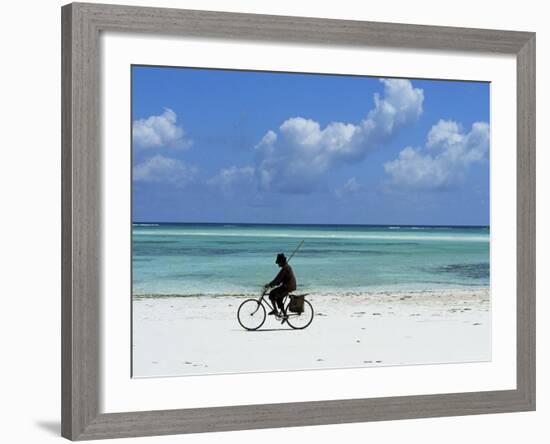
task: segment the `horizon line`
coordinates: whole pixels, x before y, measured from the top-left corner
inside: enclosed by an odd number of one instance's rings
[[[171,221],[132,221],[132,224],[184,224],[191,225],[189,224],[218,225],[286,225],[290,226],[294,225],[329,226],[378,226],[401,227],[419,227],[417,226],[426,227],[490,227],[490,224],[397,224],[367,223],[363,224],[359,223],[282,223],[260,222],[193,222]]]

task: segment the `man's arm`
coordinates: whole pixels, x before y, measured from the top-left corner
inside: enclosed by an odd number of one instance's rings
[[[283,281],[285,273],[285,268],[282,268],[277,275],[267,286],[269,287],[273,287],[279,285]]]

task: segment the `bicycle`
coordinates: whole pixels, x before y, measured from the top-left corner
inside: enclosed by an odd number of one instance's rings
[[[248,299],[242,302],[239,307],[237,313],[237,318],[240,325],[245,329],[250,331],[259,329],[264,323],[266,319],[266,305],[271,310],[275,309],[265,297],[268,291],[265,287],[258,299]],[[290,294],[284,297],[283,303],[285,308],[286,316],[279,314],[275,316],[277,320],[282,320],[282,323],[286,322],[294,329],[304,329],[310,325],[314,316],[313,306],[304,297],[303,311],[299,312],[293,312],[289,310],[292,297],[303,297],[307,294],[299,295]]]

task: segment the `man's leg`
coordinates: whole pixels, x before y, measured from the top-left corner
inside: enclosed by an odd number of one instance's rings
[[[280,311],[282,313],[285,315],[286,315],[286,313],[284,309],[284,300],[288,293],[283,287],[278,287],[282,290],[277,294],[277,304]]]
[[[277,291],[279,287],[276,287],[269,292],[269,298],[273,307],[272,311],[269,313],[267,314],[272,315],[276,314],[277,310],[277,302],[276,304],[277,298],[276,300]]]
[[[287,314],[284,308],[284,300],[288,293],[287,291],[283,289],[284,290],[280,292],[278,296],[277,302],[282,318],[282,322],[280,323],[284,324],[286,322],[287,318]]]
[[[277,307],[282,311],[284,307],[283,302],[284,297],[286,293],[284,289],[280,286],[281,287],[277,287],[270,291],[269,295],[269,299],[271,300],[273,307],[273,311],[269,313],[273,315],[275,311],[276,313]]]

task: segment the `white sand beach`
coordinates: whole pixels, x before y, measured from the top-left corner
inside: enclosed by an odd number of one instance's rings
[[[164,376],[334,368],[490,361],[491,357],[491,326],[489,289],[483,288],[472,290],[452,290],[408,292],[386,292],[337,295],[311,295],[307,297],[315,309],[315,317],[311,325],[304,330],[293,330],[286,324],[282,325],[270,316],[258,331],[246,331],[239,324],[236,317],[237,307],[246,297],[137,297],[133,303],[133,377]]]

